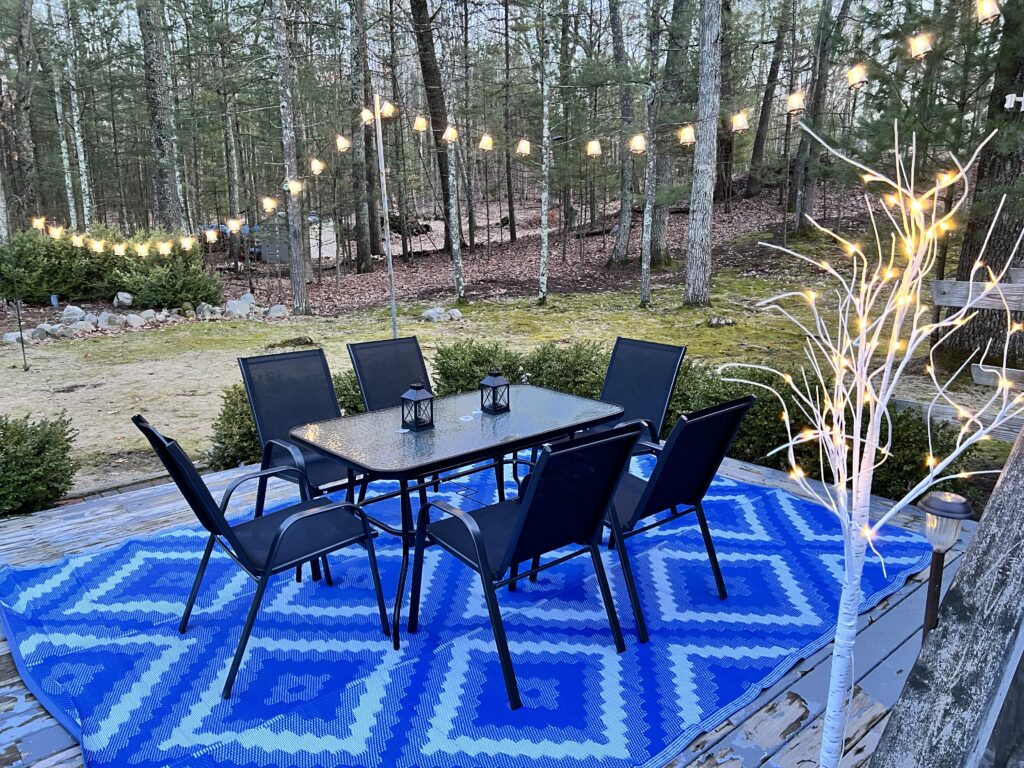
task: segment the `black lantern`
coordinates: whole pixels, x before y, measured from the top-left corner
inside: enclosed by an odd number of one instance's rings
[[[480,383],[481,411],[490,414],[498,414],[510,411],[510,385],[508,380],[501,376],[499,371],[492,369],[489,373]]]
[[[402,396],[402,427],[412,431],[419,431],[433,428],[433,396],[426,390],[421,382],[415,382]]]
[[[926,537],[933,549],[926,601],[923,637],[927,637],[928,633],[937,626],[942,578],[946,551],[955,544],[959,537],[962,521],[971,517],[972,513],[970,504],[963,496],[948,492],[930,492],[917,502],[917,507],[926,513],[925,528]]]

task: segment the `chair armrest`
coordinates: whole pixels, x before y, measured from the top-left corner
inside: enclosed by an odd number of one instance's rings
[[[293,467],[278,467],[263,470],[245,475],[232,483],[225,491],[221,501],[220,508],[221,515],[225,513],[231,497],[237,488],[246,482],[275,476],[294,475],[300,488],[300,495],[303,500],[308,500],[312,495],[308,479],[303,471]]]
[[[343,501],[311,509],[295,512],[287,515],[279,527],[272,542],[265,567],[274,569],[278,552],[294,526],[303,521],[340,510],[346,510],[361,519],[364,537],[371,535],[367,518],[364,511],[357,505],[351,502]],[[325,548],[329,549],[332,543],[341,543],[325,541],[323,543]]]
[[[467,530],[473,542],[479,564],[483,573],[490,574],[490,566],[487,560],[483,536],[476,521],[472,516],[448,503],[439,501],[429,501],[420,508],[420,523],[425,522],[424,518],[428,516],[428,510],[432,507],[437,509],[446,514],[459,520]]]
[[[305,473],[306,469],[304,456],[296,445],[290,442],[283,440],[273,439],[267,441],[264,447],[261,465],[261,469],[268,469],[273,467],[272,460],[275,449],[285,452],[289,457],[293,466],[301,472]]]
[[[644,440],[638,440],[636,444],[637,446],[646,450],[652,453],[660,453],[663,449],[663,444]]]

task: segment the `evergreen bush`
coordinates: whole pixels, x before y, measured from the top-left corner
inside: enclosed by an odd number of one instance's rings
[[[68,418],[63,413],[55,417],[31,421],[29,417],[0,416],[0,484],[0,516],[22,514],[53,507],[71,488],[77,464],[72,454],[72,443],[76,434]]]

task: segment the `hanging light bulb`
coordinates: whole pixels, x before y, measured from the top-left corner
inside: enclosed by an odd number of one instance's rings
[[[695,129],[692,124],[688,124],[681,127],[678,132],[678,139],[680,144],[685,147],[689,147],[694,145],[696,141],[695,133]]]
[[[209,228],[204,231],[204,235],[207,243],[212,244],[216,243],[219,235],[219,231],[213,228]]]
[[[261,206],[263,211],[267,214],[273,214],[277,209],[279,204],[277,200],[272,197],[266,196],[261,199]]]
[[[731,129],[733,133],[743,133],[749,129],[748,119],[745,111],[740,111],[732,116],[731,121]]]
[[[322,161],[317,158],[311,158],[310,163],[310,168],[313,175],[317,176],[321,175],[326,168],[326,164]]]
[[[479,147],[480,150],[486,152],[493,150],[493,139],[490,134],[485,132],[480,138]]]
[[[337,152],[344,153],[350,150],[352,145],[350,140],[346,137],[340,134],[336,135],[336,142]]]
[[[90,249],[94,252],[97,253],[102,253],[104,249],[105,244],[103,240],[93,239],[89,242]]]
[[[801,114],[805,109],[805,104],[804,93],[801,91],[796,91],[789,94],[787,98],[787,114],[794,116]]]
[[[586,146],[586,156],[591,158],[600,157],[602,154],[602,148],[599,140],[589,140]]]
[[[127,245],[123,243],[118,243],[113,246],[113,251],[116,256],[125,256],[127,252]]]
[[[1001,15],[1001,8],[996,0],[977,0],[976,9],[979,22],[983,24],[987,24],[992,22]]]
[[[232,218],[228,218],[225,223],[230,234],[238,234],[243,224],[243,220],[240,218],[234,217]]]
[[[289,179],[286,183],[286,188],[290,195],[297,196],[301,194],[304,188],[303,182],[298,179]]]
[[[64,231],[64,227],[60,226],[51,225],[48,230],[48,234],[52,239],[57,240],[61,239]]]
[[[143,257],[148,256],[149,251],[149,247],[148,243],[137,243],[133,246],[138,256]]]
[[[638,155],[646,153],[646,141],[645,137],[642,133],[638,133],[631,138],[628,145],[630,153]]]
[[[908,42],[911,58],[918,60],[923,59],[932,49],[931,38],[928,34],[922,33],[910,38]]]
[[[421,133],[428,130],[428,124],[426,119],[424,116],[417,114],[414,119],[412,129],[415,132]]]
[[[171,255],[173,247],[173,241],[162,241],[157,244],[158,251],[160,255],[168,256]]]
[[[186,252],[191,251],[194,246],[196,242],[195,238],[191,236],[185,236],[180,239],[180,246],[182,250]]]
[[[456,129],[453,125],[448,125],[442,135],[442,141],[449,144],[458,141],[458,133]]]
[[[858,63],[850,67],[847,72],[848,85],[851,90],[858,90],[868,83],[866,67],[862,64]]]
[[[85,237],[80,234],[76,234],[71,237],[71,242],[74,247],[80,248],[84,246],[85,242]]]
[[[374,113],[369,109],[364,107],[360,112],[360,119],[363,125],[371,125],[374,121]]]
[[[525,138],[521,138],[518,143],[515,151],[517,155],[523,157],[531,155],[531,144],[529,140]]]
[[[42,216],[31,217],[31,224],[32,228],[37,230],[41,232],[45,229],[46,225],[46,218]]]
[[[391,102],[385,99],[380,106],[380,113],[383,118],[388,119],[394,117],[397,112],[397,107]]]

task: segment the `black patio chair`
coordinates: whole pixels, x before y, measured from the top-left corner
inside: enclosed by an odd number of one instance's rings
[[[692,511],[696,514],[720,599],[726,599],[727,593],[702,502],[747,412],[757,399],[753,396],[748,396],[686,415],[676,424],[660,452],[655,466],[648,481],[627,473],[618,486],[605,522],[610,527],[609,545],[617,548],[636,622],[639,640],[646,643],[648,634],[625,544],[626,539],[674,520]],[[641,526],[643,521],[670,510],[668,515]]]
[[[296,467],[307,478],[316,496],[344,483],[349,476],[345,465],[329,456],[294,443],[289,436],[290,429],[303,424],[337,418],[342,416],[326,358],[321,348],[237,359],[253,415],[262,452],[261,470],[284,466]],[[261,507],[265,495],[267,478],[260,478],[256,504]]]
[[[522,479],[520,497],[467,512],[442,502],[430,501],[421,507],[418,522],[408,631],[416,632],[424,551],[428,538],[479,573],[511,709],[520,708],[521,702],[495,591],[517,578],[515,574],[506,577],[512,566],[532,560],[532,569],[521,575],[532,575],[589,551],[616,648],[621,653],[625,646],[599,550],[602,522],[616,487],[628,464],[632,449],[643,427],[636,421],[601,433],[544,447],[533,471]],[[575,544],[583,547],[540,565],[540,556]],[[446,517],[431,523],[429,519],[429,509],[438,509]]]
[[[277,467],[246,475],[233,482],[226,490],[218,505],[189,458],[174,440],[166,438],[138,414],[131,419],[144,434],[197,518],[210,535],[178,628],[180,633],[185,632],[204,574],[215,544],[219,544],[258,584],[250,606],[223,690],[223,697],[228,699],[270,577],[297,567],[306,561],[323,562],[327,584],[332,585],[327,554],[354,544],[362,545],[367,553],[384,635],[389,636],[387,614],[373,544],[374,533],[362,508],[349,502],[332,503],[327,497],[310,498],[311,489],[302,472],[294,467]],[[232,525],[227,522],[225,514],[232,495],[243,482],[270,477],[290,476],[299,486],[302,502],[266,516],[258,506],[252,519]]]
[[[600,397],[604,401],[618,404],[624,408],[623,421],[642,419],[648,424],[649,437],[655,444],[659,441],[671,397],[687,347],[618,337],[615,342]]]
[[[432,391],[424,359],[417,338],[413,336],[379,341],[351,343],[347,346],[367,412],[401,405],[401,395],[415,382],[420,382],[428,392]]]

